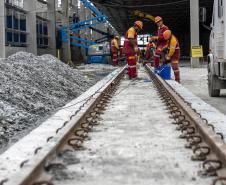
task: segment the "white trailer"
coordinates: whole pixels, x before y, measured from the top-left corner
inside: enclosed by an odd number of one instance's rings
[[[212,97],[216,97],[220,95],[220,90],[222,89],[226,89],[226,1],[224,0],[214,0],[213,10],[213,14],[211,26],[210,43],[210,52],[208,56],[208,83],[209,95]]]

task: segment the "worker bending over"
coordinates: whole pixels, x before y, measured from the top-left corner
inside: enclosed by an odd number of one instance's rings
[[[126,35],[123,47],[123,52],[125,53],[128,66],[128,74],[130,79],[132,78],[136,78],[137,76],[137,71],[136,66],[137,58],[136,56],[139,52],[138,44],[137,39],[137,35],[140,30],[142,30],[143,26],[143,23],[140,21],[136,21],[134,24],[134,26],[130,28],[129,29],[126,33]]]
[[[177,38],[172,34],[170,30],[166,30],[163,34],[164,39],[167,41],[167,46],[168,51],[165,57],[167,61],[170,61],[172,68],[174,72],[175,80],[180,83],[180,74],[179,67],[180,51],[179,43]]]
[[[150,60],[152,58],[153,54],[153,53],[155,50],[156,46],[154,42],[153,43],[152,38],[149,38],[148,40],[148,44],[146,46],[145,50],[146,50],[145,54],[145,58],[146,60]]]
[[[112,56],[113,64],[114,66],[118,65],[118,59],[119,45],[119,36],[116,36],[112,39],[111,44],[111,48]]]
[[[163,21],[161,17],[157,16],[156,18],[155,16],[155,23],[156,23],[158,27],[157,36],[154,36],[150,38],[154,41],[156,40],[157,42],[157,46],[154,57],[154,67],[157,68],[159,67],[160,59],[160,55],[163,48],[164,47],[165,47],[167,43],[168,42],[164,39],[163,34],[167,29],[168,31],[168,27],[163,24]]]

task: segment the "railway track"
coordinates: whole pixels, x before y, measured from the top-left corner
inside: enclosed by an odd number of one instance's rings
[[[179,130],[183,133],[179,137],[187,140],[186,148],[191,148],[193,151],[193,156],[190,158],[193,160],[198,160],[203,161],[203,172],[202,170],[203,175],[212,176],[219,176],[213,181],[213,185],[214,185],[220,182],[222,183],[226,183],[226,147],[222,133],[216,133],[213,125],[208,123],[208,120],[204,119],[195,109],[191,108],[190,103],[185,101],[181,96],[168,85],[158,76],[154,75],[152,71],[150,66],[146,65],[146,68],[154,82],[162,99],[166,104],[177,126],[177,130]]]
[[[52,185],[51,177],[44,172],[52,165],[57,164],[55,160],[60,153],[69,150],[83,150],[83,143],[89,138],[88,135],[91,130],[98,124],[98,119],[103,112],[107,109],[107,105],[116,92],[121,80],[123,79],[125,67],[114,72],[107,77],[107,80],[105,80],[93,89],[91,95],[88,93],[71,105],[67,105],[65,109],[69,108],[71,112],[70,116],[60,116],[57,113],[55,117],[60,117],[61,124],[54,128],[52,134],[42,136],[39,130],[40,137],[44,138],[43,144],[37,145],[31,149],[22,142],[15,146],[7,153],[0,157],[0,160],[5,160],[0,169],[0,185]],[[213,182],[213,184],[226,181],[226,173],[225,169],[226,163],[226,146],[223,140],[223,134],[214,132],[214,126],[208,123],[208,121],[202,118],[200,114],[195,110],[191,108],[190,104],[187,102],[164,81],[159,77],[154,75],[150,67],[146,64],[146,69],[150,75],[151,80],[153,81],[162,101],[166,104],[174,122],[177,126],[177,130],[181,131],[180,138],[186,139],[187,143],[184,147],[193,149],[192,160],[196,160],[203,161],[203,166],[202,175],[213,176],[218,176]],[[19,154],[14,155],[17,150],[23,150],[27,153]],[[32,139],[37,140],[37,135]],[[10,163],[9,164],[5,166],[6,163]],[[30,142],[32,142],[29,137]]]

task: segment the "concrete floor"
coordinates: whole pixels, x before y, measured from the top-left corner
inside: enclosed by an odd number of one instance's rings
[[[66,161],[67,167],[54,172],[56,176],[53,184],[60,185],[70,185],[74,184],[79,185],[129,185],[133,184],[142,185],[191,185],[195,184],[202,185],[211,184],[211,179],[207,178],[200,178],[197,174],[200,169],[200,163],[191,161],[190,159],[192,152],[184,148],[185,141],[178,138],[180,132],[175,131],[175,125],[171,125],[171,120],[164,105],[159,98],[154,88],[152,83],[141,70],[139,74],[141,79],[133,81],[125,80],[121,83],[119,90],[117,91],[104,115],[102,115],[100,123],[90,135],[91,140],[84,142],[85,150],[73,152],[69,156],[63,156],[63,160]]]
[[[207,76],[207,69],[205,66],[201,68],[180,67],[181,73],[181,84],[188,89],[197,96],[199,97],[207,103],[211,105],[217,109],[221,112],[225,114],[226,114],[226,90],[221,90],[221,96],[219,97],[209,97],[208,93]]]

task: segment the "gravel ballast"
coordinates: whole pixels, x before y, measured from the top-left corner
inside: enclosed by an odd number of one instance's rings
[[[71,100],[77,97],[103,77],[93,75],[89,76],[77,69],[72,68],[51,55],[36,56],[32,54],[24,52],[19,52],[5,59],[0,59],[0,138],[0,149],[3,150],[9,142],[13,142],[34,128],[38,125],[59,108],[63,106]]]

